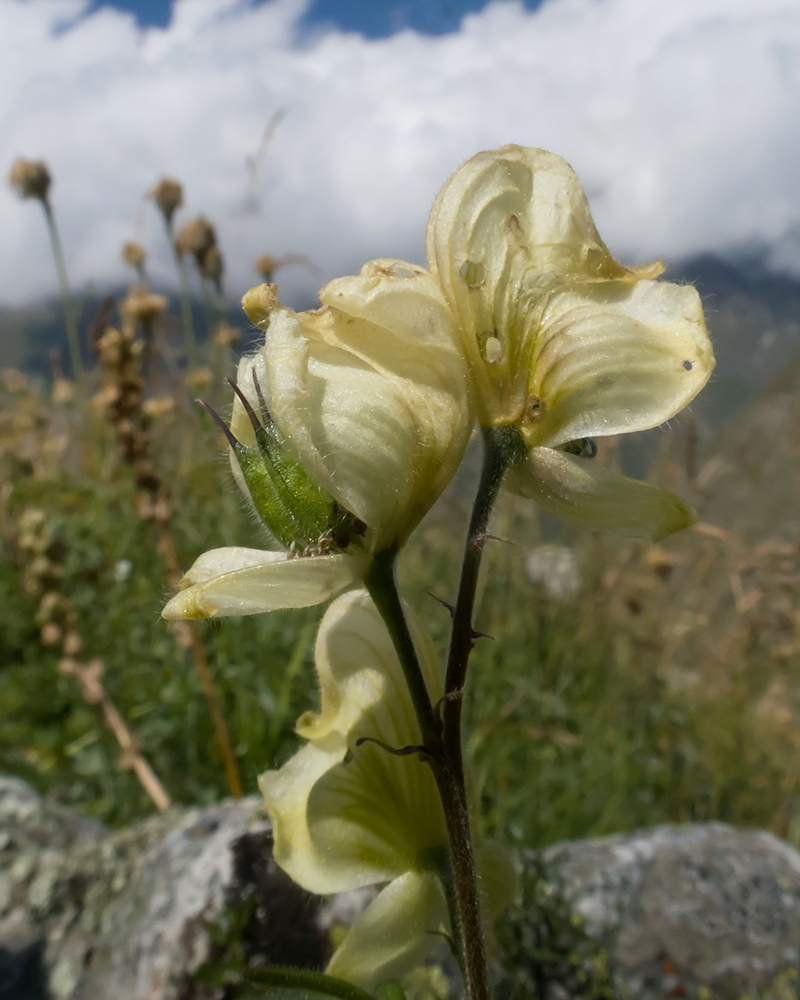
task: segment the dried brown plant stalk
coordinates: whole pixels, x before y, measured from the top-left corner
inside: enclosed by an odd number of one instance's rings
[[[134,771],[143,788],[159,810],[167,810],[170,800],[159,780],[143,755],[138,740],[125,722],[102,684],[104,665],[98,657],[85,664],[76,659],[83,645],[77,622],[77,616],[71,601],[60,590],[62,567],[54,552],[57,548],[52,528],[44,511],[38,508],[27,508],[19,518],[17,544],[24,563],[22,582],[27,592],[40,597],[36,618],[42,643],[47,646],[60,646],[62,656],[58,669],[66,676],[74,676],[80,681],[83,697],[86,703],[100,706],[106,724],[116,738],[121,750],[120,766]]]
[[[121,330],[109,326],[95,342],[103,374],[103,384],[94,401],[114,427],[121,459],[133,469],[136,489],[135,504],[139,518],[153,525],[159,552],[164,562],[167,580],[176,589],[182,576],[172,536],[172,501],[170,492],[159,476],[150,453],[151,441],[150,429],[151,417],[166,407],[168,401],[155,399],[145,401],[142,362],[146,341],[137,336],[135,317],[144,328],[153,322],[154,316],[135,315],[130,302],[122,304],[121,310],[125,321]],[[240,774],[224,717],[220,696],[212,676],[196,623],[187,622],[174,629],[177,643],[191,653],[210,712],[218,745],[223,758],[230,793],[237,799],[243,794]]]

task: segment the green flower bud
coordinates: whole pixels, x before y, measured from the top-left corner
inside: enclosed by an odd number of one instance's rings
[[[258,399],[259,416],[240,387],[229,380],[251,423],[255,439],[255,446],[241,443],[213,410],[203,404],[224,431],[237,461],[245,489],[259,518],[280,543],[294,554],[301,555],[323,554],[344,549],[365,531],[364,524],[339,505],[330,494],[311,479],[292,450],[279,435],[265,402],[257,377],[253,371],[254,388]]]

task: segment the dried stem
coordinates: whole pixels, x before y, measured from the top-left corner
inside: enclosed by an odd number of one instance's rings
[[[73,373],[79,392],[83,394],[85,381],[80,349],[76,312],[70,290],[63,251],[52,207],[47,197],[40,199],[45,215],[59,282],[61,294]]]
[[[80,681],[84,700],[88,703],[100,706],[107,726],[113,733],[122,751],[120,766],[133,770],[145,790],[158,809],[164,811],[169,807],[170,801],[162,785],[142,754],[137,740],[124,721],[108,695],[102,683],[103,665],[102,660],[95,659],[86,664],[71,658],[64,658],[59,665],[60,672],[66,676],[74,676]]]
[[[97,657],[85,665],[75,658],[84,644],[77,626],[77,617],[73,604],[59,589],[63,570],[53,551],[59,551],[51,524],[43,511],[37,508],[28,508],[19,519],[17,543],[24,558],[23,583],[26,590],[40,598],[36,617],[42,643],[47,646],[59,645],[63,657],[58,667],[63,675],[77,677],[81,683],[83,697],[87,703],[100,706],[107,726],[115,737],[122,751],[121,766],[133,770],[144,789],[159,810],[166,810],[170,804],[169,798],[154,772],[142,754],[139,742],[122,718],[102,684],[103,664]]]
[[[168,489],[162,481],[150,456],[149,418],[144,407],[141,367],[144,341],[136,336],[134,325],[130,323],[121,331],[109,327],[96,344],[106,377],[98,399],[105,406],[108,417],[115,429],[122,460],[133,468],[137,490],[135,500],[137,512],[142,520],[153,524],[157,539],[158,549],[164,562],[167,579],[171,587],[176,589],[182,576],[172,536],[172,500]],[[229,790],[233,797],[240,798],[243,793],[241,778],[223,712],[221,699],[213,679],[199,632],[195,623],[189,622],[176,627],[174,633],[179,644],[190,651],[210,712],[217,742],[223,759]]]

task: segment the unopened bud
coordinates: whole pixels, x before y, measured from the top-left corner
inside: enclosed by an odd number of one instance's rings
[[[181,184],[173,178],[165,177],[152,188],[150,194],[164,217],[165,221],[170,224],[175,211],[183,204],[183,193]]]
[[[261,387],[253,370],[252,375],[252,402],[239,386],[231,381],[232,386],[250,424],[255,440],[255,447],[242,444],[212,409],[203,404],[225,434],[235,457],[241,474],[240,483],[248,494],[259,517],[279,542],[292,552],[301,553],[342,550],[366,530],[365,525],[338,504],[328,492],[312,480],[290,447],[280,436],[268,410]]]
[[[43,202],[47,200],[48,193],[52,180],[47,167],[43,161],[31,161],[19,158],[13,163],[9,178],[9,183],[23,199],[35,198]]]
[[[276,285],[266,283],[250,289],[242,298],[242,306],[245,313],[252,323],[258,325],[267,322],[271,314],[279,304]]]

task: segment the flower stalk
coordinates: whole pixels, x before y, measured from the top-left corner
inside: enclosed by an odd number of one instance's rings
[[[484,428],[484,454],[482,470],[469,525],[452,628],[444,695],[440,705],[432,706],[396,586],[394,568],[397,551],[394,547],[376,555],[364,582],[389,631],[405,675],[420,728],[426,759],[433,771],[445,815],[449,844],[449,865],[443,876],[457,956],[470,1000],[489,1000],[490,994],[483,923],[463,757],[461,726],[464,687],[469,658],[476,636],[472,621],[478,580],[489,518],[506,470],[524,460],[526,449],[520,432],[512,426]]]

